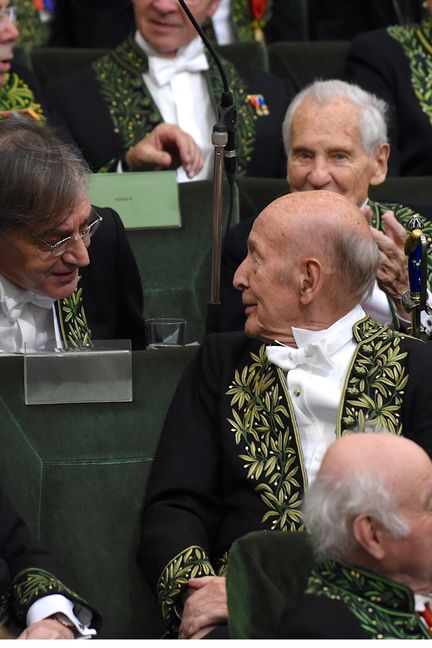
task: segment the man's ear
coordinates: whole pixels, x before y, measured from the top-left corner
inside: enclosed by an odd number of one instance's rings
[[[300,302],[305,305],[311,303],[315,297],[318,290],[321,284],[322,274],[322,269],[321,264],[317,259],[311,258],[307,258],[301,263],[301,267],[299,279],[299,290]]]
[[[370,185],[378,185],[384,182],[386,178],[388,169],[388,160],[390,152],[390,146],[387,142],[377,147],[376,151],[372,154],[372,158],[371,162],[373,166],[373,173],[370,179]]]
[[[385,543],[388,536],[387,532],[383,529],[382,525],[372,517],[365,514],[362,514],[355,517],[352,524],[352,529],[353,535],[357,542],[362,546],[364,550],[376,560],[382,560],[385,556]]]

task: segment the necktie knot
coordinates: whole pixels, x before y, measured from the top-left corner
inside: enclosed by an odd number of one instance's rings
[[[209,66],[205,54],[201,51],[192,50],[186,49],[186,51],[171,58],[154,55],[150,55],[148,61],[149,74],[158,85],[162,86],[170,82],[175,75],[181,72],[199,72],[207,70]]]
[[[296,348],[287,346],[277,345],[267,346],[266,351],[268,359],[274,364],[286,372],[299,366],[304,366],[319,369],[330,369],[335,365],[330,357],[324,340],[320,340],[309,344],[304,347]]]

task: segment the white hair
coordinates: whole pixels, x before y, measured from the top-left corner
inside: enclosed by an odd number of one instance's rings
[[[385,101],[355,85],[336,79],[322,81],[318,80],[309,85],[297,94],[289,105],[282,127],[283,137],[286,154],[289,156],[292,120],[296,111],[306,99],[311,98],[323,105],[329,104],[336,98],[340,97],[346,99],[360,110],[360,131],[363,145],[368,155],[372,155],[379,146],[388,142],[386,119],[388,107]]]
[[[350,472],[343,475],[319,474],[313,483],[305,499],[303,510],[304,522],[311,537],[313,546],[318,558],[340,560],[349,562],[353,551],[359,546],[352,532],[352,521],[358,515],[364,514],[373,518],[383,526],[392,538],[404,538],[411,532],[408,522],[400,511],[394,497],[380,475],[375,472],[369,472],[364,465],[359,472]]]

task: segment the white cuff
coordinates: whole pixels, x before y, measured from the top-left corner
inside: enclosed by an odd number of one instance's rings
[[[78,639],[85,638],[90,638],[96,634],[96,630],[92,628],[88,627],[91,622],[92,613],[86,608],[82,606],[78,613],[78,617],[74,612],[74,603],[62,595],[58,594],[53,594],[41,598],[31,605],[27,613],[26,620],[27,628],[40,620],[45,619],[58,612],[64,614],[74,625],[78,634]]]

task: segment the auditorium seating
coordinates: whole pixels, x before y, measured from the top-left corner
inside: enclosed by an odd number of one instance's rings
[[[312,550],[306,532],[258,531],[249,534],[238,540],[232,545],[228,558],[227,575],[228,611],[230,636],[234,639],[268,639],[277,638],[277,631],[283,609],[287,600],[292,601],[303,592],[314,561]]]
[[[167,408],[182,371],[195,352],[192,348],[139,351],[133,353],[133,403],[115,403],[25,406],[23,394],[23,357],[2,357],[0,364],[1,383],[0,408],[0,442],[2,449],[0,464],[3,485],[33,534],[44,542],[60,559],[67,583],[95,605],[105,618],[101,638],[155,638],[160,636],[162,625],[156,601],[135,561],[137,551],[140,514],[147,477]]]
[[[405,177],[401,178],[388,178],[383,184],[376,186],[371,186],[369,194],[371,199],[386,202],[398,202],[419,208],[426,206],[425,217],[429,218],[432,214],[432,183],[430,177]],[[289,191],[287,181],[283,179],[253,178],[237,178],[237,183],[239,194],[239,216],[241,220],[257,215],[265,206],[278,197]]]
[[[187,321],[186,342],[201,341],[205,328],[207,303],[210,297],[211,273],[212,211],[213,186],[211,181],[178,184],[182,227],[178,229],[154,229],[128,230],[127,235],[139,268],[144,289],[144,309],[145,317],[183,317]],[[227,223],[229,195],[227,186],[224,190],[224,223]],[[233,224],[238,221],[237,191],[234,192]]]

